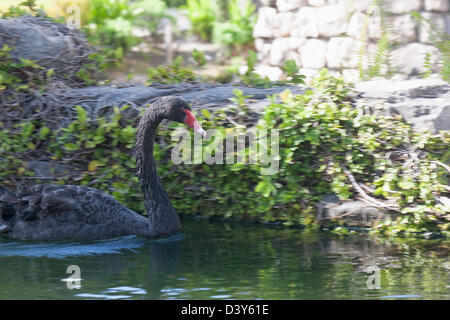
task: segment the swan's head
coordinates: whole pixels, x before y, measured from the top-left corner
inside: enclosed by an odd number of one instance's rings
[[[167,113],[166,115],[167,119],[188,125],[190,127],[195,131],[205,137],[206,133],[200,125],[195,117],[192,113],[192,110],[188,103],[183,99],[179,97],[173,96],[168,97],[164,97],[167,99],[165,104],[167,109]]]

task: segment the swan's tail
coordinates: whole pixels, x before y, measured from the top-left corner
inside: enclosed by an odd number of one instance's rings
[[[0,185],[0,234],[8,232],[12,223],[14,222],[17,210],[17,205],[18,199],[16,195],[12,192],[5,188]]]

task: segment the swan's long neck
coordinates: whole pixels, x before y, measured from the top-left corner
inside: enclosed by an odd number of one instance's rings
[[[149,236],[162,236],[176,232],[181,229],[181,224],[178,216],[170,201],[158,175],[153,156],[155,135],[158,126],[164,117],[162,108],[156,107],[149,107],[141,119],[139,125],[136,146],[137,173],[144,195],[146,211],[149,220],[150,232]]]

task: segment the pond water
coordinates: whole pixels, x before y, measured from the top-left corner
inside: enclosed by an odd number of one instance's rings
[[[276,299],[450,299],[450,262],[449,258],[450,240],[387,240],[364,235],[336,236],[326,232],[313,234],[297,229],[238,223],[213,222],[197,219],[183,219],[183,236],[157,241],[132,236],[103,241],[85,242],[57,242],[49,243],[22,241],[0,238],[0,299]],[[75,274],[65,272],[70,265],[77,265],[80,271],[80,289],[69,288]]]

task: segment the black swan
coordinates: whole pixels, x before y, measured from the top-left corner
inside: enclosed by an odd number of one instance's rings
[[[136,235],[148,237],[160,237],[172,234],[181,230],[180,220],[167,195],[158,176],[153,159],[153,149],[156,130],[162,120],[166,119],[186,124],[200,134],[205,135],[205,131],[201,127],[193,115],[187,102],[181,98],[173,96],[166,96],[153,101],[140,120],[138,127],[136,146],[137,175],[142,186],[148,218],[136,213],[124,206],[109,195],[97,189],[83,186],[69,185],[37,185],[25,188],[18,195],[0,186],[0,232],[16,239],[45,240],[88,239],[104,239],[128,235]]]

